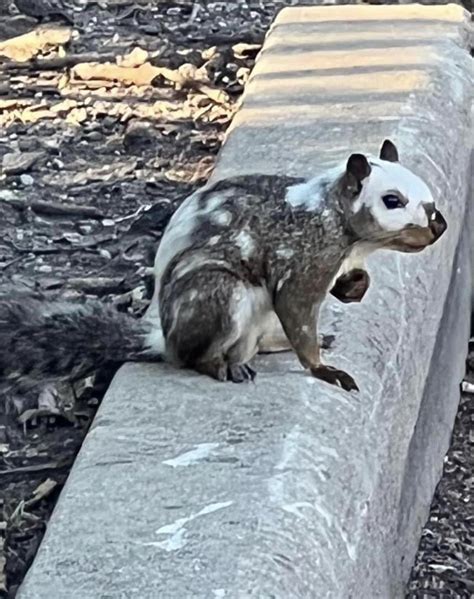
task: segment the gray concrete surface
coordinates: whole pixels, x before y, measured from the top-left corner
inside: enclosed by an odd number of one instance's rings
[[[311,175],[353,150],[376,151],[385,135],[396,141],[403,161],[429,182],[450,227],[440,242],[420,255],[378,254],[369,261],[373,285],[360,305],[343,306],[329,299],[324,308],[323,333],[335,333],[337,341],[326,360],[351,372],[362,386],[360,395],[347,394],[303,374],[292,354],[258,358],[258,382],[251,386],[223,385],[200,376],[159,365],[125,365],[117,375],[101,407],[60,498],[35,561],[18,595],[19,599],[293,599],[400,598],[441,469],[457,406],[469,328],[470,284],[469,230],[463,226],[468,195],[472,92],[472,60],[466,50],[469,18],[458,6],[434,7],[408,6],[351,6],[291,9],[281,12],[268,38],[219,161],[215,176],[258,171]]]

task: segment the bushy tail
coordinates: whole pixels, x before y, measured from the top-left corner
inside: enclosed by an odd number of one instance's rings
[[[22,298],[18,300],[0,300],[0,388],[30,388],[50,381],[75,380],[83,377],[106,364],[142,360],[160,360],[163,348],[151,347],[153,326],[150,322],[134,318],[98,301],[89,301],[82,303],[47,301]]]

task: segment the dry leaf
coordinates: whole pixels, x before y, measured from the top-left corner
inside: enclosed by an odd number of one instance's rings
[[[38,408],[48,410],[52,413],[58,413],[59,410],[58,405],[58,397],[55,385],[50,384],[43,388],[38,397]]]
[[[70,40],[72,32],[72,28],[49,25],[40,25],[34,30],[25,34],[15,37],[0,43],[0,55],[7,57],[18,62],[26,62],[45,50],[66,44]]]
[[[124,178],[132,173],[136,167],[136,160],[123,161],[116,161],[111,164],[96,168],[89,168],[84,172],[79,172],[74,175],[71,180],[72,183],[78,185],[85,184],[91,181],[108,181],[113,178],[119,180]]]
[[[252,44],[241,42],[243,43],[238,43],[232,46],[232,49],[235,57],[240,59],[247,58],[250,56],[255,56],[261,48],[261,44]]]
[[[25,507],[30,507],[34,505],[40,501],[44,498],[50,495],[53,490],[57,487],[58,483],[52,479],[48,478],[39,485],[33,492],[33,497],[25,502]]]
[[[117,57],[117,65],[124,67],[131,67],[129,68],[137,67],[145,63],[148,59],[149,53],[145,50],[139,47],[136,47],[128,54],[122,57]]]
[[[141,86],[150,85],[154,78],[160,74],[161,69],[153,66],[149,63],[145,63],[137,67],[127,67],[109,63],[81,63],[74,66],[71,70],[72,79],[77,78],[83,81],[106,81],[119,82]]]

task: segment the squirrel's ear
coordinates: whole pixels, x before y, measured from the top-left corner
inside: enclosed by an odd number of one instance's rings
[[[390,139],[386,139],[383,143],[381,147],[379,156],[381,160],[393,162],[399,162],[399,158],[398,151],[394,143]]]
[[[360,191],[362,187],[362,181],[371,174],[371,169],[370,165],[366,157],[361,154],[352,154],[349,158],[346,167],[346,171],[344,181],[346,188],[350,195],[357,195]]]

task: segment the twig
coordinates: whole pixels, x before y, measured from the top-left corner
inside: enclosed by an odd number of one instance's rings
[[[18,473],[25,473],[40,472],[46,470],[54,470],[63,468],[71,466],[71,462],[69,459],[68,461],[56,462],[48,462],[41,464],[36,464],[28,466],[24,466],[5,470],[0,470],[0,475],[8,475]]]
[[[86,292],[102,295],[106,293],[117,293],[122,289],[125,280],[124,277],[79,277],[68,279],[65,284],[69,287]]]
[[[71,54],[61,57],[57,57],[50,59],[35,59],[22,63],[11,61],[1,63],[0,67],[5,70],[56,70],[70,67],[83,62],[95,62],[99,63],[106,62],[115,62],[116,55],[112,54],[105,54],[91,53],[89,54]]]
[[[29,208],[38,214],[61,215],[67,215],[82,216],[92,218],[100,219],[104,217],[104,214],[99,210],[92,206],[83,206],[72,204],[63,204],[48,202],[41,200],[26,200],[18,198],[13,199],[3,200],[0,197],[0,200],[21,210]]]

